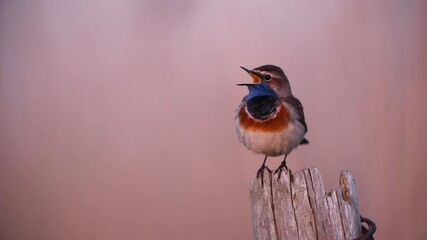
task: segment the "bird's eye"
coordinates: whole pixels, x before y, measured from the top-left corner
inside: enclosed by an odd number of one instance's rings
[[[270,81],[272,77],[270,76],[272,75],[267,74],[264,76],[264,79],[268,81],[269,79]]]

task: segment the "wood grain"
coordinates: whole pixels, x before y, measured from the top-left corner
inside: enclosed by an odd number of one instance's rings
[[[280,177],[277,175],[273,175],[267,170],[264,171],[264,186],[262,186],[260,179],[253,178],[250,187],[250,192],[253,224],[254,228],[254,237],[256,240],[273,239],[321,240],[326,239],[330,240],[354,239],[362,235],[360,217],[356,187],[354,179],[348,170],[342,170],[339,178],[340,184],[340,189],[334,190],[328,193],[325,192],[322,177],[318,168],[308,168],[294,173],[283,171]]]

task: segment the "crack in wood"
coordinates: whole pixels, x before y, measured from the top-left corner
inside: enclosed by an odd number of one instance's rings
[[[313,240],[316,239],[354,239],[362,235],[356,188],[354,180],[349,171],[341,171],[340,178],[340,189],[325,194],[322,178],[320,172],[317,168],[309,168],[294,173],[286,172],[282,172],[280,179],[276,179],[275,176],[267,172],[264,173],[264,188],[258,179],[254,178],[251,183],[250,190],[252,216],[254,227],[254,235],[256,240],[285,239]]]

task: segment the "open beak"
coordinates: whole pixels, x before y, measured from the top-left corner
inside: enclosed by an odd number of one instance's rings
[[[239,86],[246,86],[255,85],[261,82],[261,78],[255,74],[255,73],[250,70],[246,68],[241,66],[241,68],[249,74],[253,79],[253,83],[249,83],[237,84]]]
[[[239,84],[235,84],[238,86],[253,86],[258,84],[255,83],[243,83]]]

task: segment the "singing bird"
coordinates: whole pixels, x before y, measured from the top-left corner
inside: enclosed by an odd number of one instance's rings
[[[257,177],[263,179],[264,169],[271,170],[265,165],[267,157],[284,155],[284,159],[274,173],[279,173],[278,178],[280,178],[283,167],[288,170],[286,163],[286,158],[291,151],[301,144],[308,144],[308,142],[304,137],[307,131],[307,126],[304,115],[303,107],[301,103],[292,93],[289,81],[282,69],[273,65],[264,65],[251,70],[241,67],[244,70],[253,78],[253,83],[236,84],[239,86],[247,86],[249,90],[249,94],[244,97],[236,112],[235,122],[237,134],[240,142],[248,149],[257,154],[265,155],[263,163],[257,172]]]

